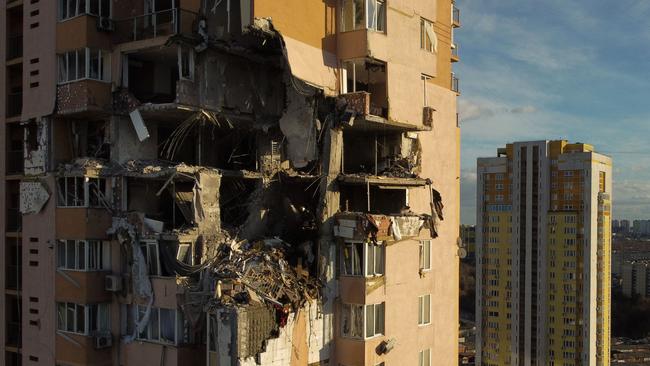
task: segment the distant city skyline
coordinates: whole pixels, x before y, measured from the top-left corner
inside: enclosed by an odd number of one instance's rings
[[[455,70],[462,84],[459,105],[462,132],[461,223],[475,224],[476,184],[476,158],[480,156],[496,156],[496,148],[507,142],[523,140],[562,139],[592,143],[596,150],[612,157],[614,164],[613,211],[616,219],[650,218],[650,151],[646,139],[650,118],[650,106],[647,102],[650,92],[650,49],[646,45],[650,39],[650,29],[646,26],[650,13],[650,2],[637,0],[607,1],[566,1],[459,0],[465,24],[471,24],[456,34],[461,60]]]

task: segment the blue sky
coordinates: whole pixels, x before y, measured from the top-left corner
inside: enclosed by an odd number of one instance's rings
[[[549,139],[565,139],[593,144],[596,150],[612,157],[614,161],[614,218],[650,218],[650,83],[650,0],[456,0],[461,12],[462,28],[456,30],[455,39],[459,46],[461,61],[453,67],[461,82],[461,96],[458,101],[462,132],[461,175],[461,223],[475,223],[476,157],[495,156],[497,148],[513,141]]]

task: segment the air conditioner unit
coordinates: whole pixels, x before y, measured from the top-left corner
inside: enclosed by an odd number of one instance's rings
[[[121,291],[123,286],[122,287],[123,282],[121,276],[115,275],[107,275],[105,278],[105,289],[106,291],[115,292]]]
[[[114,29],[114,25],[112,19],[111,19],[107,17],[98,17],[97,29],[101,31],[113,31]]]
[[[95,341],[95,348],[98,349],[108,348],[112,346],[112,337],[110,333],[103,333],[105,334],[96,335],[94,339]]]

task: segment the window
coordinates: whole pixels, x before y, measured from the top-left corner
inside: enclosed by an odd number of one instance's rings
[[[59,5],[58,14],[59,20],[63,20],[84,14],[89,14],[104,17],[111,17],[111,0],[59,0]]]
[[[425,107],[429,106],[428,99],[428,84],[432,78],[433,77],[423,74],[422,73],[421,78],[423,85],[423,104]]]
[[[419,352],[419,366],[430,366],[431,364],[431,354],[430,349],[426,349]]]
[[[167,309],[151,307],[149,317],[148,323],[141,333],[138,334],[137,338],[141,340],[146,340],[172,344],[177,344],[177,336],[179,329],[181,333],[184,328],[184,323],[181,314],[174,309]],[[145,315],[147,310],[147,306],[137,305],[138,319],[142,319]]]
[[[141,242],[141,247],[144,258],[147,264],[148,270],[148,274],[152,276],[161,276],[160,268],[159,251],[158,242],[154,240],[145,240]]]
[[[359,338],[368,338],[383,334],[384,332],[384,310],[385,306],[383,302],[380,304],[361,305],[349,304],[342,304],[341,329],[342,335],[346,337]]]
[[[386,16],[387,10],[385,0],[342,0],[341,27],[342,32],[364,29],[369,29],[381,32],[385,32],[386,28]]]
[[[386,5],[384,0],[366,0],[367,18],[367,29],[376,30],[374,31],[384,32],[386,27]]]
[[[57,240],[57,268],[68,270],[93,271],[110,269],[110,243],[96,240]]]
[[[102,207],[109,204],[111,200],[107,190],[106,180],[102,178],[74,177],[64,177],[58,179],[58,201],[57,205],[60,207]]]
[[[183,47],[179,46],[178,49],[179,70],[179,74],[181,79],[192,80],[194,79],[194,50],[188,47]]]
[[[421,240],[419,246],[419,256],[420,270],[426,271],[431,269],[431,240]]]
[[[94,49],[84,48],[71,51],[58,55],[58,82],[63,83],[86,79],[91,79],[110,82],[110,53],[106,51],[96,50]]]
[[[57,329],[61,331],[71,332],[86,335],[92,335],[101,332],[110,332],[109,309],[110,305],[106,303],[85,305],[72,303],[67,303],[57,303]]]
[[[182,262],[189,265],[194,265],[194,258],[193,247],[191,243],[179,243],[177,250],[176,259],[180,262]]]
[[[437,52],[437,37],[434,30],[433,24],[431,21],[421,18],[421,48],[429,52]]]
[[[382,244],[355,242],[346,242],[343,247],[341,264],[343,265],[342,272],[343,276],[379,276],[384,274],[384,262],[385,246]]]
[[[428,295],[419,296],[418,301],[418,307],[419,311],[418,316],[418,325],[426,325],[430,324],[431,312],[431,308],[430,295],[426,294]]]

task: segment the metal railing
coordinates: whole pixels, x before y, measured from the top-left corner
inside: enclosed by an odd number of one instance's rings
[[[7,96],[6,117],[10,117],[19,116],[22,112],[22,92],[17,93],[9,93]]]
[[[451,90],[457,93],[460,93],[459,86],[459,78],[452,74],[451,83]]]
[[[141,15],[127,19],[114,21],[114,42],[118,43],[122,43],[149,39],[161,36],[167,36],[182,33],[191,33],[198,18],[198,14],[187,10],[175,8]]]
[[[15,34],[13,35],[7,35],[7,44],[6,59],[11,60],[17,58],[22,57],[23,53],[23,34]]]
[[[461,22],[460,21],[460,10],[454,5],[453,4],[452,19],[454,25],[460,26]]]

